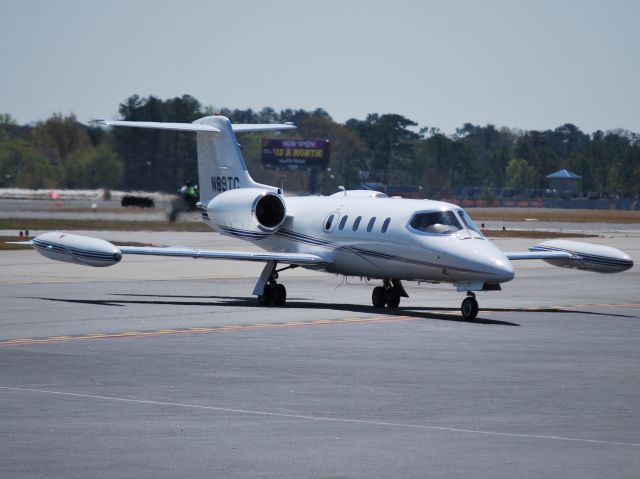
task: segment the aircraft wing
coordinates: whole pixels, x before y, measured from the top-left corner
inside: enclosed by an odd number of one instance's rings
[[[54,260],[84,265],[101,267],[114,265],[120,262],[123,256],[129,254],[138,255],[179,257],[262,262],[275,262],[294,265],[309,266],[320,266],[328,264],[332,261],[316,254],[294,253],[225,251],[200,250],[182,247],[156,247],[118,246],[101,239],[59,232],[50,232],[41,234],[29,241],[13,243],[31,246],[41,254]]]
[[[289,264],[308,265],[320,265],[330,263],[325,259],[314,254],[292,253],[254,252],[222,251],[198,250],[188,248],[170,247],[150,247],[118,246],[119,251],[124,255],[128,254],[143,255],[199,258],[262,262],[272,261]]]

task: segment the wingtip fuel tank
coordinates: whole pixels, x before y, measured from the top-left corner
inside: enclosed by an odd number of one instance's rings
[[[53,260],[95,267],[102,267],[111,266],[120,262],[122,258],[122,253],[118,247],[104,240],[90,237],[59,232],[49,232],[37,236],[31,241],[32,246],[42,255]]]
[[[625,253],[613,247],[582,242],[566,240],[549,240],[528,249],[531,251],[540,251],[544,252],[555,251],[570,253],[571,257],[555,259],[544,259],[547,263],[557,266],[591,271],[603,273],[616,273],[625,271],[633,267],[633,261],[631,257]]]

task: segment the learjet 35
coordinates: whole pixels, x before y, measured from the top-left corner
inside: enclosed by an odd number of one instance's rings
[[[190,123],[168,123],[95,120],[98,124],[115,127],[135,127],[196,132],[200,199],[199,209],[205,222],[218,233],[246,240],[262,248],[263,252],[214,251],[172,247],[117,246],[100,239],[57,232],[44,233],[26,243],[48,258],[89,266],[109,266],[119,263],[124,255],[147,255],[263,262],[265,266],[253,290],[261,306],[285,306],[287,289],[278,280],[279,274],[287,269],[300,267],[348,276],[358,276],[382,280],[382,284],[373,288],[372,301],[375,308],[397,308],[402,297],[409,297],[401,281],[417,281],[435,283],[451,283],[466,296],[461,305],[462,316],[469,321],[476,318],[479,307],[474,292],[500,290],[501,284],[515,278],[511,261],[540,259],[556,266],[606,273],[624,272],[633,266],[633,260],[622,251],[606,246],[566,240],[551,240],[532,247],[527,252],[503,252],[485,237],[462,207],[439,201],[392,198],[380,192],[365,190],[342,190],[329,196],[290,197],[284,195],[280,188],[257,183],[250,176],[236,138],[237,133],[295,129],[292,124],[233,124],[224,116],[209,116]]]

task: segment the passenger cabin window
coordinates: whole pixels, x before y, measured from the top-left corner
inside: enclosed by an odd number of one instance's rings
[[[325,232],[331,232],[335,226],[334,220],[336,215],[332,213],[333,214],[328,215],[326,219],[325,218],[324,228]]]
[[[453,212],[454,211],[436,211],[438,212],[419,213],[414,216],[410,224],[411,228],[417,231],[434,234],[452,234],[462,229],[462,226]]]
[[[359,216],[355,219],[352,229],[354,231],[356,231],[358,228],[362,218],[363,217]]]
[[[346,215],[341,218],[341,219],[338,227],[341,232],[344,228],[346,224],[348,217],[348,215]]]
[[[387,230],[391,220],[391,218],[386,218],[382,225],[381,230],[382,233],[386,233]]]
[[[373,228],[374,224],[376,220],[376,217],[372,217],[369,222],[367,226],[367,232],[371,232]]]

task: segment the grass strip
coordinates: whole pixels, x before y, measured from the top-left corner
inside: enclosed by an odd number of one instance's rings
[[[187,232],[206,232],[211,230],[204,222],[181,222],[171,223],[164,221],[107,220],[77,219],[35,218],[6,218],[0,220],[0,229],[21,231],[24,230],[44,230],[48,231],[57,230],[69,231],[74,230],[109,231],[147,231],[162,232],[166,231]]]

